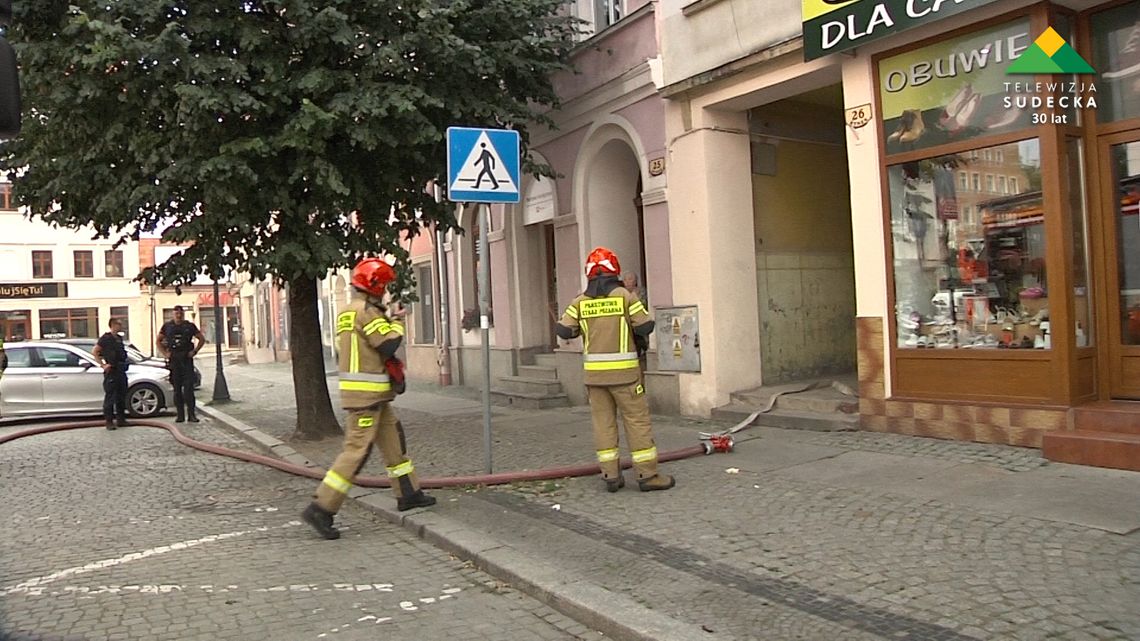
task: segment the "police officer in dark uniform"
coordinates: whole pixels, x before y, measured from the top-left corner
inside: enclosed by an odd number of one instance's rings
[[[171,383],[174,388],[174,401],[177,413],[176,422],[197,422],[194,392],[194,372],[193,359],[206,342],[205,336],[193,322],[185,320],[183,307],[179,305],[174,307],[174,319],[163,324],[159,336],[159,348],[168,361],[168,366],[171,372]]]
[[[128,383],[127,372],[129,361],[121,334],[122,325],[118,317],[109,320],[109,331],[100,337],[94,350],[93,354],[103,370],[104,376],[103,388],[105,393],[103,410],[107,430],[115,430],[117,426],[125,428],[127,415],[126,402]]]

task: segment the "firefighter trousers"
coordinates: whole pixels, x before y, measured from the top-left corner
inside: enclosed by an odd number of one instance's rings
[[[383,402],[374,407],[350,410],[345,427],[345,439],[342,451],[326,474],[314,497],[317,505],[332,514],[338,512],[352,486],[356,476],[360,473],[368,459],[374,444],[380,451],[396,498],[412,496],[420,489],[411,460],[407,458],[403,429],[389,403]]]
[[[610,386],[587,386],[588,397],[591,409],[595,447],[599,464],[604,478],[613,479],[620,475],[620,457],[617,415],[620,411],[635,469],[640,480],[648,479],[657,475],[657,452],[651,429],[649,408],[643,383],[639,381],[634,383]]]

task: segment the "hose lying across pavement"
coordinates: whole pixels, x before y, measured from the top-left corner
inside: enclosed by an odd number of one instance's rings
[[[420,478],[421,486],[428,489],[482,485],[499,485],[515,482],[544,480],[595,475],[601,473],[597,463],[555,467],[528,471],[436,478]],[[291,474],[317,480],[324,478],[324,470],[291,463],[271,457],[218,446],[193,439],[185,435],[174,425],[152,420],[131,420],[130,427],[146,427],[167,430],[178,443],[200,451],[267,466]],[[692,446],[660,453],[658,458],[660,462],[669,462],[720,451],[727,452],[731,450],[732,440],[725,435],[720,441],[706,442]],[[105,422],[101,420],[61,424],[27,429],[0,436],[0,444],[35,435],[53,432],[89,428],[104,428]],[[363,476],[355,478],[355,486],[390,488],[389,478]],[[629,458],[622,458],[621,469],[627,469],[633,465]]]

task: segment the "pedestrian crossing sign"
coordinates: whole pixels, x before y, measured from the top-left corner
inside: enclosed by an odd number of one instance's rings
[[[454,202],[519,203],[520,163],[520,139],[517,131],[507,130],[450,127],[447,131],[448,198]]]

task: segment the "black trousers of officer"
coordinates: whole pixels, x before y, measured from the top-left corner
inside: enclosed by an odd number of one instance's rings
[[[169,360],[171,375],[171,383],[174,389],[174,402],[178,417],[195,416],[196,410],[194,391],[194,378],[193,358],[188,355],[180,355],[172,354]]]
[[[109,421],[115,419],[126,420],[127,416],[126,404],[127,396],[128,380],[126,371],[120,367],[116,366],[105,372],[103,384],[104,395],[103,412],[104,418]]]

